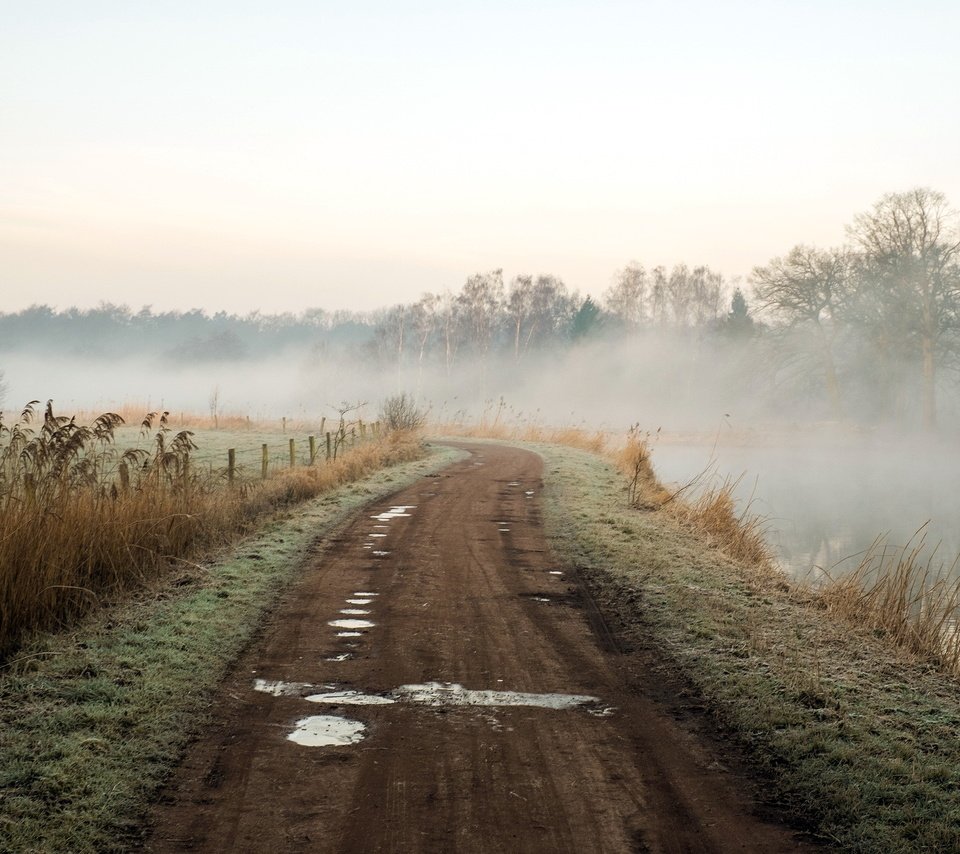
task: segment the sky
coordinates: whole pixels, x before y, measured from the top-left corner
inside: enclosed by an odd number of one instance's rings
[[[0,312],[38,304],[89,307],[105,301],[140,307],[275,312],[315,308],[364,310],[417,299],[423,292],[459,288],[470,274],[502,267],[505,275],[550,272],[585,294],[601,295],[624,264],[707,264],[733,278],[799,244],[840,245],[846,224],[886,193],[929,185],[960,206],[960,52],[955,49],[960,7],[956,2],[864,0],[729,2],[528,2],[241,2],[0,1]]]

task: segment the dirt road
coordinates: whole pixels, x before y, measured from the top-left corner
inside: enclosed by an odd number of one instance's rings
[[[525,450],[473,445],[471,457],[369,509],[341,532],[272,617],[262,638],[220,690],[214,724],[193,747],[154,815],[155,826],[146,850],[224,852],[701,852],[802,850],[788,830],[756,819],[742,782],[717,767],[716,757],[646,694],[575,575],[552,562],[540,522],[541,459]]]

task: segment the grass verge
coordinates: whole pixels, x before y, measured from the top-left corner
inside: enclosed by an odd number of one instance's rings
[[[212,561],[200,565],[181,562],[182,570],[149,587],[134,601],[97,612],[72,632],[36,636],[0,673],[0,850],[5,854],[119,852],[135,847],[140,839],[144,814],[192,735],[210,718],[210,699],[217,683],[251,638],[260,621],[306,561],[318,557],[318,539],[344,521],[357,508],[457,459],[459,452],[436,448],[427,459],[404,463],[361,478],[276,517]]]
[[[868,628],[833,619],[822,600],[763,575],[704,543],[706,539],[665,510],[641,512],[628,507],[628,486],[621,471],[595,454],[553,445],[533,445],[545,460],[545,519],[552,545],[565,561],[578,568],[625,643],[654,648],[665,672],[677,675],[703,703],[723,734],[737,743],[763,781],[768,798],[825,841],[849,852],[960,851],[960,686],[924,659],[889,643]]]

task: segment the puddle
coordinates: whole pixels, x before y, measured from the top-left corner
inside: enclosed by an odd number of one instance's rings
[[[277,680],[266,680],[258,678],[254,680],[254,690],[260,692],[266,693],[276,697],[285,696],[300,696],[309,691],[314,690],[319,686],[310,683],[296,682],[288,682]]]
[[[532,496],[536,493],[532,490],[529,490],[525,491],[525,496],[530,497]]]
[[[391,692],[392,696],[416,704],[432,706],[453,706],[532,707],[555,709],[566,709],[589,706],[599,706],[600,700],[594,696],[550,693],[528,693],[520,692],[466,689],[462,685],[454,683],[433,683],[404,685]]]
[[[341,654],[330,656],[325,658],[324,661],[331,662],[341,662],[352,658],[352,653],[341,653]]]
[[[508,483],[508,486],[515,487],[516,487],[520,486],[520,482],[514,481]]]
[[[349,616],[365,616],[371,614],[370,610],[365,609],[353,608],[347,608],[345,609],[341,609],[339,613]]]
[[[392,697],[378,694],[366,694],[352,690],[326,692],[305,696],[304,699],[314,703],[336,705],[381,705],[394,704],[398,701]]]
[[[550,603],[553,601],[547,597],[538,596],[534,596],[533,599],[538,602],[545,603]]]
[[[375,529],[389,529],[389,525],[385,524],[379,524],[372,526]]]
[[[564,572],[555,570],[553,571],[549,571],[549,574],[555,576],[562,576]]]
[[[353,595],[357,597],[375,597],[379,595],[379,593],[370,591],[356,591]]]
[[[296,683],[276,683],[293,685],[295,689],[291,693],[303,696],[309,702],[332,705],[384,705],[402,703],[435,707],[446,706],[473,707],[531,707],[561,710],[565,709],[584,708],[592,714],[608,717],[613,711],[612,707],[603,707],[598,697],[584,695],[465,689],[460,683],[428,683],[403,685],[391,691],[383,693],[366,693],[350,689],[338,690],[333,685],[313,686]],[[305,689],[320,687],[328,689],[318,693],[306,694]]]
[[[370,604],[373,600],[370,598],[349,598],[345,600],[347,604],[354,605],[365,605]]]
[[[406,511],[416,509],[416,505],[397,505],[392,507],[388,510],[371,516],[370,518],[374,519],[380,522],[388,522],[394,518],[403,517],[408,517],[412,514]]]
[[[359,631],[341,631],[337,633],[337,637],[345,638],[352,637],[359,637],[363,634]]]
[[[509,532],[510,530],[510,528],[504,528],[502,527],[497,529],[500,532]]]
[[[372,554],[377,557],[384,557],[389,556],[390,552],[386,550],[372,550]]]
[[[366,727],[363,723],[335,716],[310,716],[297,721],[296,728],[286,738],[300,745],[313,747],[322,746],[344,746],[356,743],[363,739]]]
[[[384,538],[388,535],[387,534],[381,533],[373,533],[369,535],[372,538]]]
[[[336,628],[351,630],[372,628],[375,624],[371,621],[355,619],[338,619],[327,622],[329,625]]]

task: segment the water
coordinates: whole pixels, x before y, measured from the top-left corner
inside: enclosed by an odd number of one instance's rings
[[[768,537],[786,571],[798,579],[819,574],[813,567],[835,568],[836,573],[856,566],[859,560],[853,556],[868,548],[877,536],[886,533],[889,545],[902,546],[929,520],[925,535],[929,553],[940,542],[934,566],[944,562],[949,568],[960,549],[960,450],[943,445],[924,446],[913,440],[900,443],[866,440],[856,443],[799,443],[793,447],[759,445],[717,448],[713,453],[718,475],[737,477],[746,472],[734,491],[741,502],[753,498],[752,511],[768,518]],[[661,481],[684,484],[708,467],[711,459],[711,446],[657,444],[652,458]]]
[[[347,630],[360,630],[373,628],[375,624],[371,621],[358,619],[337,619],[328,622],[331,627]]]
[[[286,738],[300,745],[313,747],[324,746],[347,746],[361,741],[367,728],[363,723],[334,716],[310,716],[297,721],[295,728]]]

